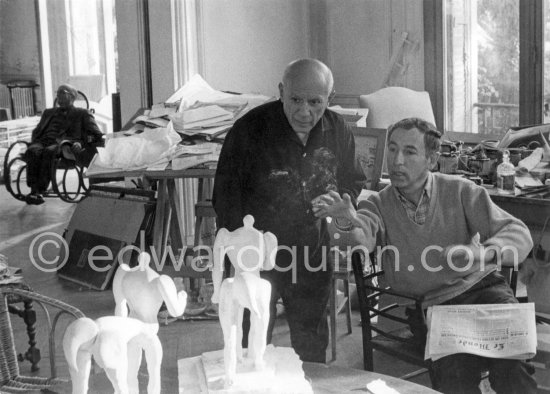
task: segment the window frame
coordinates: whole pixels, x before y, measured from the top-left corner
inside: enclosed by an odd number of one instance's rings
[[[544,57],[544,0],[519,0],[520,28],[520,41],[519,122],[521,126],[543,123],[544,83],[543,67]],[[424,31],[424,57],[425,89],[431,96],[436,123],[443,130],[445,124],[445,80],[446,76],[444,58],[444,0],[423,0]],[[456,130],[444,130],[445,134],[452,139],[473,143],[479,142],[485,139],[495,139],[494,135],[490,136],[485,134],[469,133]]]

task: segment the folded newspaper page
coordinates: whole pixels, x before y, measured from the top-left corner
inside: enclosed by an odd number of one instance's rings
[[[458,353],[468,353],[491,358],[529,359],[536,354],[537,338],[534,303],[523,303],[519,304],[494,304],[433,306],[428,308],[427,318],[428,332],[425,354],[425,359],[436,360],[445,356]]]

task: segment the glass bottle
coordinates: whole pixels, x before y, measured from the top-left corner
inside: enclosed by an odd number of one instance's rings
[[[509,150],[504,150],[503,153],[502,163],[498,165],[497,170],[497,190],[499,194],[506,194],[513,195],[515,190],[514,188],[515,178],[515,168],[511,162],[510,164],[509,154]]]

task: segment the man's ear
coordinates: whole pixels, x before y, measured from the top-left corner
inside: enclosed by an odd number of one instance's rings
[[[430,170],[433,170],[437,164],[440,156],[440,152],[434,152],[429,156],[430,166]]]
[[[330,103],[335,96],[336,94],[335,90],[331,90],[333,91],[329,94],[328,99],[328,104],[330,104]]]
[[[283,98],[284,88],[283,84],[281,81],[278,86],[279,90],[279,92],[281,100],[281,102]]]

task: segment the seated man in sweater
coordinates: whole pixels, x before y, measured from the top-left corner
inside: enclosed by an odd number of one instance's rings
[[[62,84],[57,91],[57,107],[45,110],[42,115],[39,123],[32,133],[31,143],[26,151],[27,173],[27,185],[32,189],[26,199],[26,203],[38,205],[44,202],[42,195],[47,189],[50,182],[50,170],[51,164],[58,150],[59,143],[69,141],[70,150],[69,155],[73,155],[78,165],[87,166],[96,152],[95,146],[101,142],[103,136],[94,119],[87,109],[75,107],[73,104],[77,96],[77,90],[69,84]]]
[[[373,252],[375,246],[393,246],[397,252],[384,252],[381,257],[388,284],[397,291],[416,296],[425,296],[429,304],[478,304],[517,303],[514,295],[504,278],[497,270],[497,260],[510,263],[516,259],[521,263],[533,246],[529,231],[523,223],[495,205],[484,188],[459,177],[429,172],[438,161],[441,133],[431,124],[415,117],[397,122],[388,128],[387,165],[392,184],[379,193],[360,203],[357,212],[348,196],[330,192],[325,195],[315,209],[317,217],[335,217],[337,228],[357,226],[363,229],[367,248]],[[498,393],[536,393],[536,384],[531,376],[532,368],[523,361],[485,358],[468,354],[456,354],[439,359],[432,364],[432,387],[443,392],[462,393],[478,392],[481,372],[488,370],[492,388]],[[415,323],[422,320],[409,315],[411,331],[425,342],[426,327]]]

